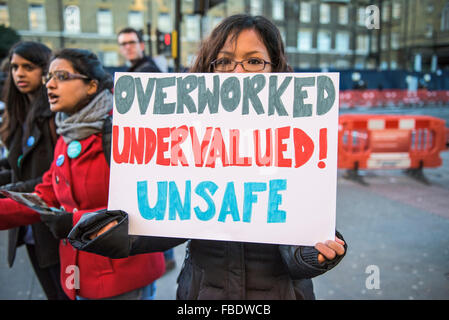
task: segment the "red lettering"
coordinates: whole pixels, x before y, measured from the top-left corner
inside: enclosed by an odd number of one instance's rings
[[[119,127],[115,125],[114,127],[113,125],[113,142],[112,147],[113,159],[117,164],[124,163],[128,163],[130,150],[130,131],[131,131],[130,127],[125,127],[123,128],[124,134],[124,140],[123,138],[124,143],[123,148],[121,153],[120,153],[118,145],[119,137]]]
[[[230,132],[230,157],[231,161],[230,165],[235,166],[251,166],[251,158],[249,157],[245,157],[241,158],[239,154],[240,138],[240,130],[236,129],[231,129]]]
[[[255,130],[254,132],[255,154],[255,161],[258,167],[259,166],[267,166],[267,167],[272,165],[273,154],[272,153],[272,134],[271,129],[266,129],[266,138],[265,155],[262,157],[260,153],[260,137],[259,130]]]
[[[313,141],[303,130],[296,128],[293,129],[293,134],[295,150],[295,169],[305,164],[309,160],[313,153],[314,149],[314,145]]]
[[[206,131],[200,146],[199,141],[195,128],[196,127],[190,127],[190,133],[192,141],[192,145],[193,153],[195,161],[195,166],[198,167],[203,167],[205,158],[206,158],[207,148],[209,145],[211,138],[213,130],[213,128],[212,127],[208,127],[207,126]]]
[[[208,158],[206,162],[206,167],[216,168],[215,167],[216,158],[221,157],[223,167],[229,166],[228,158],[226,150],[226,148],[220,128],[215,128],[210,147]]]
[[[289,138],[290,136],[290,128],[289,126],[287,127],[278,128],[275,130],[276,144],[276,166],[281,167],[291,167],[292,165],[292,160],[287,158],[284,158],[283,153],[283,152],[287,150],[287,144],[283,143],[283,140]]]
[[[134,164],[134,160],[136,160],[137,164],[142,164],[143,162],[144,151],[145,145],[145,141],[144,128],[139,128],[138,131],[138,137],[136,137],[136,128],[132,128],[131,143],[131,151],[129,163]]]
[[[151,129],[149,128],[145,128],[145,164],[148,164],[151,160],[156,150],[157,143],[156,140],[156,136],[155,132]]]
[[[156,164],[164,166],[169,166],[170,164],[170,158],[166,158],[164,157],[164,153],[169,150],[169,143],[164,141],[164,139],[169,138],[171,134],[170,132],[170,128],[158,128],[157,131],[157,153]]]
[[[188,163],[180,145],[181,144],[186,140],[189,134],[188,128],[185,125],[178,128],[172,128],[171,131],[171,165],[173,166],[177,166],[179,161],[180,163],[181,161],[182,166],[188,166]]]

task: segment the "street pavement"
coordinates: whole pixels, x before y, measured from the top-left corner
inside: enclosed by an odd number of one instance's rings
[[[316,299],[367,299],[408,300],[417,299],[432,300],[449,299],[449,151],[441,153],[443,164],[440,168],[424,169],[424,173],[431,185],[426,185],[405,175],[399,170],[360,171],[367,185],[363,185],[343,178],[344,170],[338,170],[337,204],[337,228],[343,235],[349,247],[346,256],[336,268],[314,280]],[[7,231],[0,231],[0,299],[16,300],[21,299],[41,300],[46,299],[33,272],[24,247],[19,248],[13,268],[8,268],[6,260]],[[156,298],[166,300],[175,299],[176,279],[181,267],[185,252],[185,244],[175,248],[176,267],[158,280]]]

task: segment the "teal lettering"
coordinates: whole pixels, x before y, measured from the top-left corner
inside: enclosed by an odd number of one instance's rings
[[[173,114],[175,110],[176,104],[175,102],[166,104],[164,101],[167,97],[167,93],[163,89],[168,87],[175,86],[176,81],[176,77],[170,77],[166,78],[156,78],[156,85],[155,98],[153,114]]]
[[[286,223],[286,212],[278,209],[279,206],[282,202],[282,196],[277,192],[282,190],[286,190],[287,186],[287,179],[278,179],[274,180],[270,180],[269,185],[269,198],[268,202],[267,223]]]
[[[148,108],[149,102],[154,88],[155,80],[154,78],[150,78],[147,83],[147,85],[145,90],[144,92],[143,87],[141,82],[141,78],[134,78],[137,92],[137,97],[140,111],[141,115],[145,114]]]
[[[241,97],[241,92],[240,83],[237,77],[228,77],[223,83],[220,92],[221,103],[223,107],[226,111],[230,112],[234,111],[237,107],[240,101]]]
[[[307,91],[302,90],[303,87],[314,86],[315,84],[315,77],[299,78],[295,77],[294,86],[294,92],[293,115],[294,118],[299,117],[305,117],[312,116],[312,104],[305,104],[304,101],[308,96]]]
[[[215,214],[216,210],[215,205],[213,200],[209,194],[214,195],[217,190],[218,190],[218,186],[214,182],[208,181],[204,181],[199,183],[195,189],[195,193],[204,199],[208,206],[207,210],[203,211],[197,206],[193,209],[198,219],[202,221],[207,221],[213,218]]]
[[[278,89],[277,86],[277,82],[278,76],[270,76],[269,83],[269,98],[268,111],[268,115],[273,115],[276,109],[277,114],[281,116],[289,116],[282,102],[281,97],[287,88],[291,81],[293,77],[286,77]]]
[[[266,191],[267,187],[267,183],[246,182],[248,183],[244,183],[244,192],[243,215],[243,222],[251,222],[252,208],[252,204],[257,202],[258,198],[253,192],[259,192]]]
[[[176,220],[176,213],[177,211],[181,220],[186,220],[190,219],[191,203],[191,181],[187,180],[185,184],[184,204],[181,203],[180,195],[177,187],[175,182],[171,181],[169,184],[169,220]]]
[[[198,78],[198,114],[202,114],[208,105],[210,114],[218,113],[219,100],[220,80],[218,75],[213,76],[213,93],[206,87],[206,83],[204,75]]]
[[[158,199],[156,204],[152,209],[148,202],[148,190],[147,181],[138,181],[137,186],[138,208],[141,215],[144,219],[151,220],[156,218],[156,220],[163,220],[165,213],[167,201],[167,181],[158,182],[157,185],[158,195]]]
[[[135,89],[134,80],[132,76],[121,76],[116,82],[114,90],[115,105],[118,113],[123,114],[128,112],[132,106],[134,99],[135,93]]]
[[[240,221],[238,209],[236,196],[235,193],[234,183],[230,181],[227,185],[223,198],[222,205],[219,215],[218,220],[220,222],[225,222],[227,215],[231,215],[234,222],[235,221]]]
[[[263,106],[257,94],[264,88],[266,81],[265,77],[262,75],[256,75],[251,78],[249,77],[244,78],[243,99],[242,114],[249,114],[249,100],[251,100],[253,107],[257,114],[263,114],[264,112]]]
[[[326,114],[332,107],[334,103],[335,99],[335,89],[332,81],[329,77],[325,76],[318,76],[317,81],[317,114],[322,115]],[[324,91],[328,92],[327,93],[327,98],[324,97]]]
[[[180,77],[177,78],[177,113],[180,114],[184,113],[184,105],[186,106],[190,113],[196,112],[196,107],[194,102],[192,98],[189,94],[191,92],[198,86],[197,80],[197,76],[191,75],[184,78]]]

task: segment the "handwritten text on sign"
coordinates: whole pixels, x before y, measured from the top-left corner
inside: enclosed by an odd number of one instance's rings
[[[311,245],[333,237],[335,230],[335,210],[338,103],[338,74],[331,73],[321,74],[159,74],[115,73],[112,156],[109,209],[122,209],[130,214],[130,234],[224,240]]]

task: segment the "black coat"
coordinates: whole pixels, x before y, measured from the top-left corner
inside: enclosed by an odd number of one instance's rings
[[[49,109],[36,117],[28,138],[22,139],[23,130],[19,126],[15,129],[9,144],[10,146],[6,166],[0,173],[2,188],[12,191],[23,192],[33,192],[35,186],[42,181],[42,176],[50,167],[53,158],[56,135],[54,121],[54,115]],[[35,246],[38,263],[41,268],[48,267],[59,263],[59,240],[54,237],[48,228],[44,223],[37,223],[32,225],[33,236],[35,241]],[[24,227],[12,229],[8,231],[8,263],[11,268],[13,265],[16,253],[16,248],[24,243],[23,238],[25,231]],[[28,141],[29,137],[34,137],[30,139],[34,141],[32,144],[25,143],[22,155],[22,141]]]
[[[161,72],[161,71],[154,62],[152,58],[147,56],[144,56],[144,57],[132,65],[127,71],[128,72]]]
[[[193,299],[315,299],[311,278],[322,274],[336,266],[344,256],[340,256],[331,261],[318,264],[318,251],[313,247],[294,246],[267,244],[204,240],[189,240],[184,263],[178,281],[177,298],[182,300]],[[186,239],[156,237],[128,236],[128,215],[121,211],[108,211],[104,210],[84,215],[68,236],[70,243],[77,249],[114,258],[121,258],[142,253],[164,251],[188,240]],[[95,232],[112,220],[119,220],[118,225],[93,240],[89,240],[89,235]],[[340,239],[344,240],[339,232],[335,233]],[[345,254],[348,247],[345,242]]]

